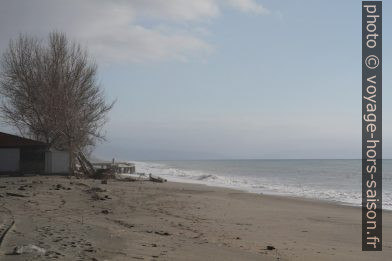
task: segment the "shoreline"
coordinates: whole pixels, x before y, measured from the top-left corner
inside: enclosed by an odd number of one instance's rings
[[[255,160],[253,164],[247,164],[247,160],[240,160],[223,162],[222,160],[197,160],[193,161],[160,161],[134,161],[138,169],[142,173],[151,173],[165,178],[170,181],[229,188],[251,193],[261,193],[265,195],[274,195],[326,201],[344,205],[361,207],[361,182],[351,174],[360,171],[360,165],[342,160],[340,164],[333,162],[332,163],[339,166],[344,177],[343,181],[341,175],[336,174],[330,175],[315,174],[312,172],[323,173],[332,172],[329,160],[302,160],[307,163],[306,166],[298,160],[291,160],[295,163],[293,167],[289,160],[282,160],[282,167],[276,163],[270,163],[281,160]],[[392,210],[392,197],[386,194],[384,198],[384,210]],[[389,183],[385,181],[385,189],[390,188]],[[293,177],[287,174],[293,171],[296,173]],[[318,161],[324,162],[318,165]]]
[[[168,182],[173,183],[186,184],[190,184],[203,186],[215,188],[220,189],[225,189],[234,190],[239,192],[259,195],[266,196],[276,197],[281,198],[279,197],[290,199],[294,199],[306,201],[313,201],[321,203],[325,203],[334,205],[350,207],[355,208],[359,208],[360,210],[361,206],[360,205],[356,205],[342,201],[338,201],[320,198],[304,197],[292,195],[283,194],[279,194],[279,192],[274,193],[262,192],[255,192],[249,191],[245,189],[237,188],[234,187],[214,185],[214,184],[199,183],[196,181],[190,180],[189,182],[185,180],[183,181],[177,181],[168,180]],[[390,209],[383,209],[385,208],[381,209],[384,211],[391,212],[392,214],[392,208]]]
[[[383,252],[361,252],[361,209],[353,206],[346,206],[318,200],[272,195],[249,193],[233,189],[196,184],[173,182],[162,183],[142,182],[125,182],[109,180],[107,184],[103,184],[98,180],[89,180],[52,176],[34,176],[30,177],[0,177],[0,200],[13,214],[15,223],[6,235],[0,247],[0,259],[12,261],[19,260],[182,260],[353,260],[387,260],[392,254],[392,212],[384,212],[383,237]],[[9,255],[15,246],[33,244],[45,250],[46,254],[28,253],[17,255]],[[4,223],[5,219],[0,208],[0,224]],[[23,194],[27,197],[11,196],[7,193]]]
[[[211,185],[200,183],[173,181],[168,180],[167,182],[177,184],[179,185],[184,184],[189,184],[199,186],[204,186],[209,187],[215,189],[221,189],[234,190],[232,191],[248,194],[252,194],[259,195],[266,198],[276,199],[287,200],[292,200],[300,202],[308,202],[318,204],[324,204],[328,205],[345,207],[355,209],[360,209],[363,207],[344,202],[330,200],[324,199],[319,199],[307,197],[303,197],[290,195],[276,194],[263,193],[247,191],[239,188],[226,187],[222,186]],[[382,212],[392,213],[392,209],[384,209],[383,207]]]

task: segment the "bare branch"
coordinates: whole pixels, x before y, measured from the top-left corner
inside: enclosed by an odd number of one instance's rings
[[[97,82],[97,65],[88,55],[87,51],[75,42],[69,42],[65,34],[58,32],[51,32],[46,44],[35,37],[26,35],[21,35],[15,40],[10,41],[8,49],[3,53],[0,66],[0,93],[2,97],[0,103],[0,111],[3,121],[15,127],[25,136],[29,136],[45,142],[58,149],[68,149],[74,156],[76,150],[85,150],[89,146],[94,146],[97,141],[105,140],[102,130],[107,120],[107,114],[114,107],[114,102],[107,103],[102,89]]]

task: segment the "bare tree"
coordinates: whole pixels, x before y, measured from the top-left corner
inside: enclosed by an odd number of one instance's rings
[[[71,170],[74,166],[74,160],[77,152],[95,145],[97,141],[105,139],[102,129],[107,120],[107,115],[115,103],[107,103],[104,94],[97,81],[97,65],[88,55],[87,51],[75,42],[69,42],[65,34],[53,31],[49,36],[47,43],[34,37],[21,34],[17,40],[11,40],[8,48],[4,53],[1,60],[0,79],[0,93],[2,97],[0,107],[2,119],[18,129],[22,135],[46,142],[52,147],[59,149],[69,150]]]

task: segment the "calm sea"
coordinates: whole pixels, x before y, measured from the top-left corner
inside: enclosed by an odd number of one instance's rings
[[[197,183],[215,186],[220,186],[238,189],[254,193],[259,193],[292,196],[332,201],[348,205],[361,206],[361,160],[193,160],[191,161],[170,161],[136,162],[137,172],[151,173],[165,178],[170,181],[175,181]],[[392,160],[383,160],[383,209],[392,209]]]

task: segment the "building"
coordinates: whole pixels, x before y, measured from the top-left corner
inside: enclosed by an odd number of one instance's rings
[[[45,173],[50,174],[68,174],[69,172],[69,155],[68,151],[60,151],[51,149],[51,150],[46,151],[45,156]]]
[[[67,152],[61,151],[49,150],[47,144],[42,142],[20,137],[18,136],[0,132],[0,174],[10,174],[14,173],[29,174],[42,174],[44,173],[51,174],[69,173],[69,158]]]

